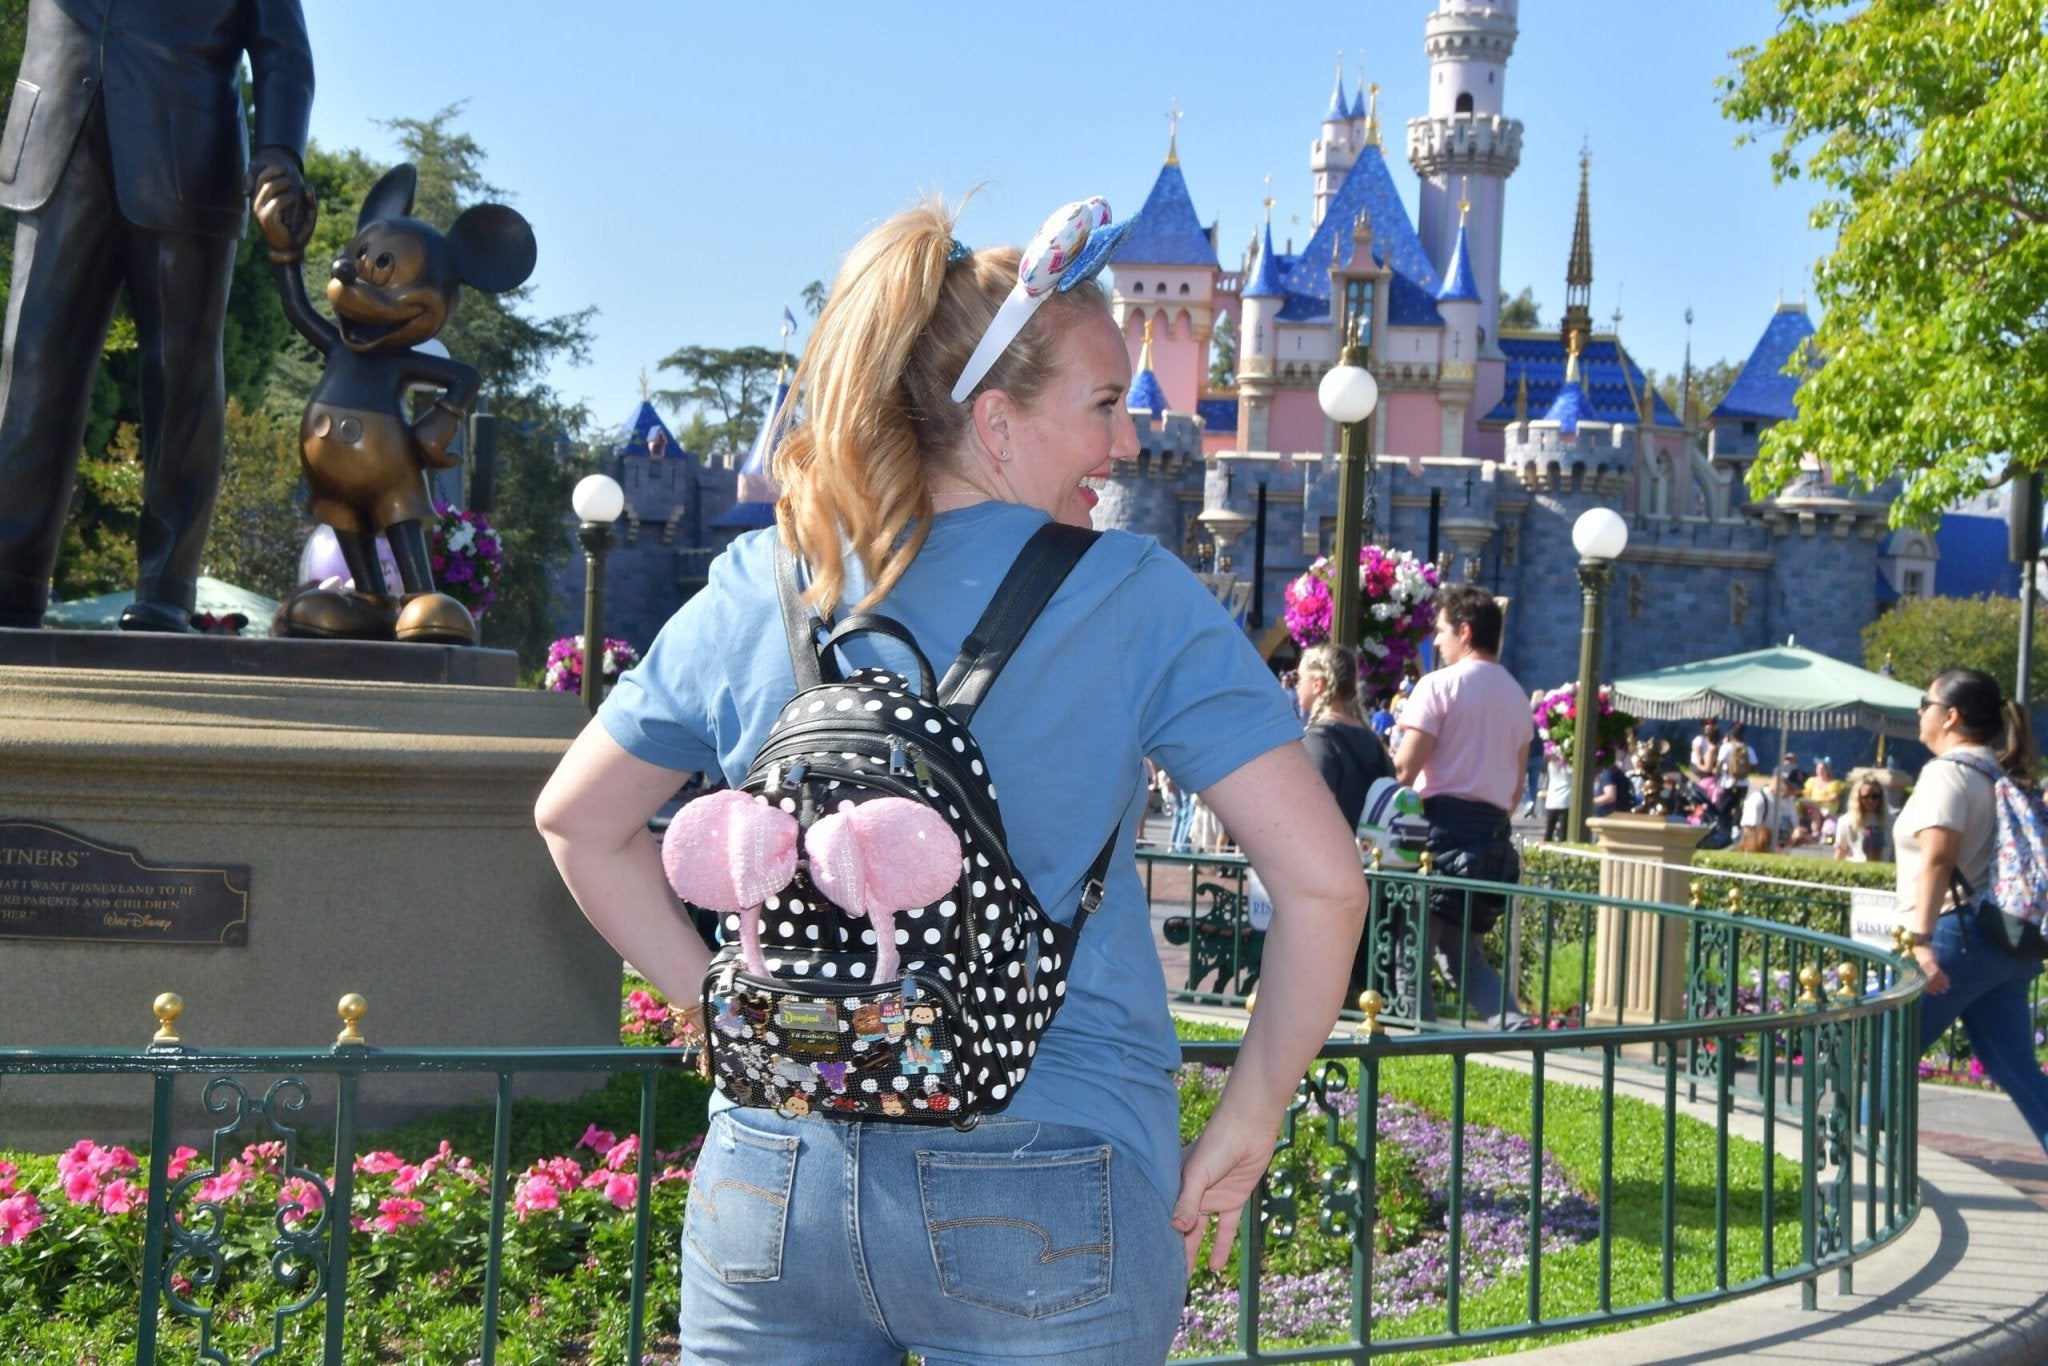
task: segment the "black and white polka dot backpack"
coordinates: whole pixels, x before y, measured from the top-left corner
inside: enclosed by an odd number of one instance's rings
[[[1113,831],[1089,871],[1073,925],[1051,921],[1009,857],[995,784],[968,723],[1043,606],[1095,539],[1094,532],[1049,523],[1026,545],[942,682],[903,625],[873,612],[849,615],[818,645],[818,618],[798,597],[796,565],[784,547],[777,547],[777,585],[799,688],[766,738],[728,812],[709,808],[693,839],[733,841],[732,866],[772,867],[766,880],[736,893],[742,909],[725,908],[726,940],[705,977],[707,1047],[716,1084],[734,1102],[798,1115],[965,1126],[1004,1108],[1022,1084],[1040,1039],[1063,1000],[1075,937],[1100,900],[1116,837]],[[918,681],[878,668],[841,674],[834,647],[862,632],[891,636],[915,655]]]

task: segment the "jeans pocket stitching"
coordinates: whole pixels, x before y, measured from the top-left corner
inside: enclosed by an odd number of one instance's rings
[[[943,1295],[950,1299],[1025,1320],[1049,1318],[1099,1301],[1113,1292],[1115,1254],[1114,1221],[1110,1189],[1111,1150],[1104,1146],[1077,1153],[1048,1154],[1043,1160],[988,1159],[993,1155],[920,1152],[917,1157],[921,1199],[929,1245]],[[1095,1174],[1094,1219],[1100,1235],[1095,1241],[1054,1248],[1052,1233],[1035,1221],[1000,1215],[972,1215],[949,1219],[937,1218],[931,1178],[934,1168],[974,1169],[985,1168],[1014,1174],[1020,1167],[1044,1170],[1092,1168]],[[1009,1227],[1037,1233],[1043,1247],[1036,1264],[1047,1267],[1072,1256],[1089,1256],[1096,1262],[1094,1274],[1063,1299],[1029,1304],[995,1298],[964,1283],[964,1274],[948,1254],[942,1233],[978,1227]]]
[[[712,1272],[728,1285],[779,1280],[799,1142],[796,1137],[758,1133],[728,1119],[726,1124],[733,1142],[766,1157],[779,1156],[780,1192],[754,1182],[727,1176],[693,1187],[685,1219],[684,1236]],[[703,1219],[719,1223],[718,1196],[721,1191],[741,1192],[775,1206],[780,1213],[772,1217],[773,1233],[764,1240],[760,1268],[733,1269],[723,1263],[698,1235]]]

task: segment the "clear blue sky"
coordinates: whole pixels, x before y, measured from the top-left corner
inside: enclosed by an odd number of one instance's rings
[[[1360,5],[1140,3],[1069,8],[1073,23],[1042,22],[1025,6],[669,3],[664,0],[305,0],[318,73],[314,139],[393,160],[396,145],[378,122],[464,102],[458,124],[488,152],[487,174],[533,222],[541,245],[533,309],[550,313],[597,306],[591,364],[557,371],[552,382],[606,427],[624,424],[638,399],[638,373],[682,345],[775,344],[780,312],[811,279],[826,278],[865,228],[926,189],[953,196],[984,183],[960,230],[973,245],[1020,240],[1061,202],[1100,192],[1121,215],[1140,206],[1164,158],[1169,100],[1180,101],[1180,161],[1199,214],[1219,222],[1223,262],[1232,268],[1260,217],[1264,175],[1273,174],[1276,236],[1306,240],[1312,193],[1306,157],[1329,97],[1339,46],[1350,74],[1379,82],[1388,156],[1413,215],[1415,182],[1403,155],[1405,120],[1425,110],[1423,24],[1434,0],[1368,0]],[[1526,0],[1506,85],[1506,111],[1525,122],[1523,163],[1508,185],[1502,285],[1533,287],[1547,323],[1559,314],[1582,140],[1592,151],[1594,314],[1603,327],[1619,305],[1625,342],[1641,363],[1663,371],[1680,365],[1690,305],[1696,363],[1746,356],[1782,295],[1797,300],[1828,240],[1805,226],[1812,188],[1772,185],[1765,145],[1733,146],[1738,130],[1719,115],[1714,80],[1732,70],[1731,48],[1767,39],[1776,21],[1770,0]]]

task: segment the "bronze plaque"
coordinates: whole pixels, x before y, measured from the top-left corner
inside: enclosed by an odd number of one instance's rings
[[[135,850],[100,843],[46,822],[0,819],[0,938],[244,947],[247,943],[249,870],[248,866],[180,867],[148,862]]]

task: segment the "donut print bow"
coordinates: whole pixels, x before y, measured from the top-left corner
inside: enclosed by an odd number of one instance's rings
[[[1010,345],[1048,295],[1055,291],[1068,291],[1099,274],[1137,222],[1136,217],[1113,223],[1109,204],[1098,196],[1065,205],[1048,218],[1021,254],[1017,284],[1005,300],[970,357],[950,395],[955,402],[964,401]]]

